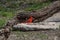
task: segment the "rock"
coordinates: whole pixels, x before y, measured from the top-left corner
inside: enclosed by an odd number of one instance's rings
[[[60,12],[57,13],[50,17],[43,21],[46,22],[60,22]]]

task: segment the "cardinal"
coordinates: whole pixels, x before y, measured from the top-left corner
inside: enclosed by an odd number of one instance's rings
[[[26,23],[32,23],[33,21],[33,17],[31,15],[29,19],[24,22]]]

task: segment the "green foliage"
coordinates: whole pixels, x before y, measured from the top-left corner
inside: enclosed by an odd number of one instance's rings
[[[0,18],[0,28],[2,28],[6,21],[6,19],[4,18]]]
[[[49,5],[51,2],[49,0],[48,2],[40,3],[36,3],[31,5],[30,7],[26,8],[25,7],[25,11],[28,11],[37,10]]]
[[[7,20],[12,18],[14,15],[14,13],[12,12],[8,12],[0,11],[0,17],[1,15],[0,20],[0,28],[3,27],[4,23],[5,24]]]
[[[8,18],[10,18],[14,16],[13,12],[8,12],[0,11],[0,16]]]
[[[31,5],[31,6],[25,9],[26,10],[30,11],[33,10],[39,9],[49,4],[52,0],[48,0],[44,3],[41,3],[40,0],[8,0],[0,2],[0,10],[4,11],[8,11],[17,10],[22,6],[20,5],[26,4],[24,3]],[[32,6],[31,4],[28,3],[32,3]]]

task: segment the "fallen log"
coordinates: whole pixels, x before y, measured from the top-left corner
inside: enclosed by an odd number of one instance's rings
[[[48,22],[44,23],[45,22],[41,23],[29,23],[31,24],[25,23],[21,23],[13,26],[14,29],[17,30],[22,30],[27,31],[31,30],[29,31],[36,30],[40,30],[43,29],[41,30],[51,29],[49,30],[54,29],[52,30],[57,29],[59,29],[59,24],[54,22],[50,22],[46,23]]]
[[[21,20],[25,21],[27,19],[31,16],[34,18],[33,21],[33,22],[41,22],[46,19],[50,17],[56,13],[56,12],[60,11],[60,1],[56,1],[52,3],[47,7],[43,8],[42,10],[30,12],[22,12],[17,14],[19,15],[16,16],[19,21],[22,22]],[[19,20],[18,18],[19,16]],[[36,21],[36,20],[37,20],[38,21]]]

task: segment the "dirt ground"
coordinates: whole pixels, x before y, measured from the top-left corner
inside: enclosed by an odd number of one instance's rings
[[[19,31],[15,32],[17,31],[12,32],[9,38],[7,39],[10,40],[60,40],[60,31],[58,30],[41,30],[39,31],[31,31],[21,32]],[[1,38],[1,37],[0,36],[0,38]]]

